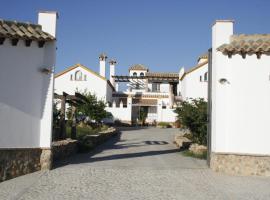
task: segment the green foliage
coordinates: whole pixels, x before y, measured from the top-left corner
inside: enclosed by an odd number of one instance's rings
[[[55,128],[59,125],[60,115],[60,110],[57,109],[57,104],[55,101],[53,104],[53,127]]]
[[[158,125],[159,126],[163,128],[170,128],[171,127],[170,123],[166,122],[159,122]]]
[[[78,113],[80,113],[82,115],[87,116],[91,119],[96,121],[96,122],[100,123],[102,119],[106,117],[106,113],[107,115],[105,108],[106,106],[103,100],[97,100],[97,97],[89,92],[85,91],[86,92],[82,93],[86,98],[87,99],[87,103],[82,104],[78,106]]]
[[[206,145],[207,143],[207,102],[202,99],[191,99],[190,103],[189,101],[184,101],[177,107],[175,111],[178,115],[178,118],[183,126],[191,131],[192,135],[192,140],[197,143],[199,144]]]
[[[207,158],[207,152],[203,152],[202,154],[195,154],[192,152],[188,150],[186,150],[182,152],[181,151],[182,155],[189,157],[197,158],[206,160]]]
[[[145,122],[146,118],[147,118],[148,112],[148,107],[140,107],[139,114],[139,119],[142,123],[144,126]]]

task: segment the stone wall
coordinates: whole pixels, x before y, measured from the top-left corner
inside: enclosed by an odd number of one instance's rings
[[[76,153],[77,153],[78,149],[78,142],[77,140],[67,139],[66,140],[56,141],[55,140],[52,144],[53,160],[58,160],[66,158]]]
[[[240,175],[247,176],[251,175],[264,176],[270,176],[270,156],[250,155],[233,154],[217,153],[213,153],[212,151],[211,156],[210,166],[214,171],[218,172],[222,172],[231,175]]]
[[[2,181],[7,180],[12,178],[30,173],[43,169],[50,169],[51,165],[51,153],[50,149],[32,148],[27,148],[23,149],[1,149],[0,152],[0,181]]]

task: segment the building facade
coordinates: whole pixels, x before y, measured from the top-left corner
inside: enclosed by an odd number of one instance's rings
[[[33,24],[11,21],[0,20],[0,61],[1,59],[0,88],[1,92],[0,97],[0,122],[1,130],[0,134],[1,138],[0,143],[0,178],[4,180],[20,175],[41,169],[45,169],[50,168],[50,162],[51,156],[50,152],[51,144],[52,122],[53,84],[53,74],[55,65],[56,53],[56,28],[57,12],[39,12],[38,19],[38,24]],[[19,165],[22,161],[24,165]]]
[[[180,71],[180,83],[179,83],[181,94],[182,99],[185,100],[195,99],[202,98],[207,101],[208,95],[207,90],[208,92],[208,53],[205,53],[198,58],[198,62],[197,65],[191,68],[187,71],[185,71],[183,67]]]
[[[210,141],[211,155],[210,165],[213,170],[232,174],[245,175],[263,175],[270,176],[270,147],[269,143],[270,137],[270,129],[269,125],[270,121],[269,115],[270,105],[270,80],[269,76],[270,70],[270,34],[240,35],[233,34],[233,21],[227,20],[217,20],[212,27],[212,63],[210,66],[210,86],[211,90],[209,102],[210,112],[210,131],[211,137]]]
[[[142,108],[147,112],[146,122],[150,124],[154,124],[160,122],[167,122],[174,123],[176,120],[176,115],[174,112],[174,108],[176,105],[176,103],[179,99],[178,91],[179,77],[179,73],[168,73],[150,72],[148,68],[141,64],[137,64],[129,67],[129,75],[125,76],[118,75],[113,77],[115,83],[126,83],[127,88],[126,91],[117,91],[113,92],[112,96],[113,100],[113,104],[107,107],[107,111],[112,113],[115,119],[131,124],[134,124],[138,122],[139,116]]]

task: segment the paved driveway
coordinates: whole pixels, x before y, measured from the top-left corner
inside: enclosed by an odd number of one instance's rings
[[[129,128],[123,131],[120,136],[114,138],[98,148],[90,154],[81,154],[59,164],[57,168],[48,172],[38,172],[7,181],[0,184],[0,199],[65,199],[122,200],[136,199],[147,200],[201,199],[206,200],[215,199],[266,199],[270,199],[270,178],[258,177],[233,177],[215,173],[207,168],[205,161],[182,156],[175,148],[172,142],[174,134],[179,130],[173,129],[159,129],[155,128],[137,129]]]

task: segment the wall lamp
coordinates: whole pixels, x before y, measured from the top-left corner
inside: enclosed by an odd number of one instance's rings
[[[52,70],[48,68],[41,68],[40,71],[42,73],[48,75],[52,73]]]
[[[220,80],[219,78],[219,83],[223,85],[226,84],[230,84],[230,82],[225,78],[221,78]]]

